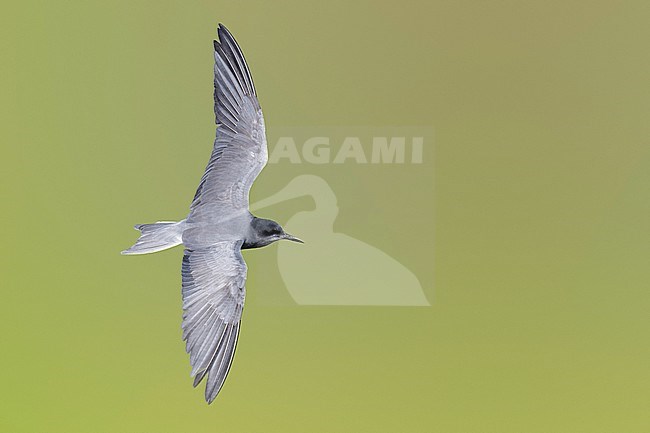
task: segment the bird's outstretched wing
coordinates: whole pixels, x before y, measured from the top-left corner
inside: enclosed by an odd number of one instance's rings
[[[245,295],[246,265],[241,254],[241,241],[218,243],[207,248],[194,250],[185,250],[182,266],[183,328],[183,338],[186,342],[186,350],[189,354],[195,386],[207,375],[205,397],[208,404],[213,401],[222,387],[231,366],[239,333]]]
[[[263,115],[256,94],[252,78],[241,50],[231,34],[221,23],[218,28],[219,41],[214,41],[215,58],[214,77],[214,110],[218,127],[212,153],[208,164],[195,195],[188,218],[188,222],[214,222],[248,210],[248,196],[252,183],[266,164],[268,155]]]

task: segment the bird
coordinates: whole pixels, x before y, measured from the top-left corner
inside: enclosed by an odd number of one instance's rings
[[[254,181],[267,163],[268,153],[264,119],[250,71],[241,49],[233,36],[223,24],[219,24],[217,30],[218,40],[214,40],[214,106],[216,134],[210,158],[190,206],[188,216],[180,221],[162,221],[134,226],[141,233],[135,244],[121,253],[125,255],[149,254],[168,249],[182,244],[184,248],[181,270],[183,311],[182,336],[189,354],[194,388],[205,379],[205,399],[210,405],[222,389],[232,363],[239,335],[246,290],[247,266],[242,255],[242,250],[263,247],[279,240],[286,240],[303,243],[301,239],[289,234],[275,221],[254,216],[249,209],[249,192]]]
[[[314,305],[415,306],[426,307],[430,304],[417,277],[407,267],[385,251],[354,237],[334,230],[338,214],[337,196],[324,178],[311,174],[301,174],[289,181],[285,187],[268,197],[251,204],[251,210],[256,211],[296,198],[307,196],[313,201],[313,207],[308,210],[302,210],[294,214],[283,225],[291,231],[296,230],[309,237],[309,244],[303,249],[292,248],[287,244],[280,244],[277,249],[277,259],[280,275],[291,297],[298,305]],[[335,269],[337,272],[323,272],[323,269]]]

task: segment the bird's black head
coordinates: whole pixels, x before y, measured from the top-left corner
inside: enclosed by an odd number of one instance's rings
[[[303,243],[303,241],[285,232],[283,228],[276,222],[271,220],[259,218],[254,218],[251,223],[251,230],[249,235],[242,246],[242,248],[257,248],[265,246],[276,241],[284,239],[296,242]]]

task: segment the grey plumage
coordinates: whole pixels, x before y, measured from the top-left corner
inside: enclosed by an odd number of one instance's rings
[[[219,41],[214,41],[215,62],[214,77],[215,118],[218,126],[211,156],[191,204],[188,218],[177,223],[158,223],[135,226],[142,234],[134,246],[122,252],[127,255],[157,252],[182,243],[185,247],[182,265],[183,335],[192,368],[195,387],[207,376],[205,398],[209,404],[215,399],[222,387],[231,365],[240,331],[240,322],[244,304],[247,267],[241,254],[242,249],[261,247],[281,239],[303,242],[287,233],[274,221],[256,218],[249,211],[249,191],[255,179],[266,164],[268,157],[264,121],[251,75],[241,50],[228,30],[221,23],[218,28]]]
[[[208,373],[208,382],[205,395],[207,401],[211,402],[216,396],[223,385],[234,355],[245,296],[246,265],[241,255],[241,241],[225,241],[203,249],[193,251],[186,249],[183,259],[182,270],[183,318],[183,335],[193,368],[191,374],[195,379],[195,387]]]
[[[268,159],[264,120],[246,62],[239,48],[233,38],[224,26],[220,25],[218,31],[220,41],[214,41],[215,55],[214,93],[215,99],[215,114],[218,127],[213,151],[190,208],[189,220],[205,222],[228,219],[233,215],[248,211],[248,194],[253,182],[266,164]]]

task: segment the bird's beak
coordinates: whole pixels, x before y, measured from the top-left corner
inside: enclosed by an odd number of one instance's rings
[[[282,237],[282,239],[284,239],[300,243],[304,243],[304,241],[294,236],[287,233],[284,233]]]

